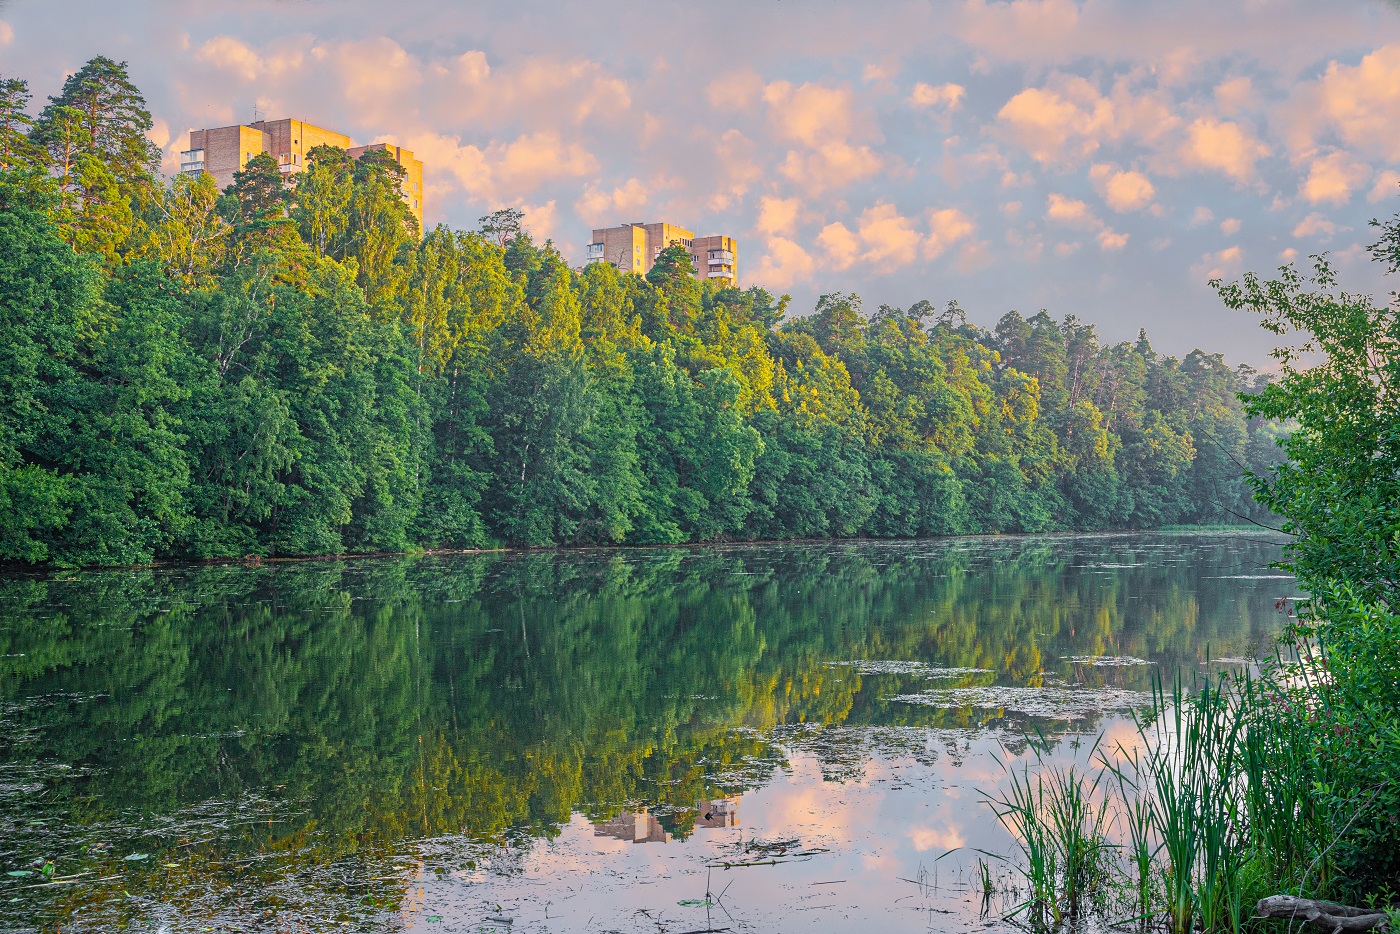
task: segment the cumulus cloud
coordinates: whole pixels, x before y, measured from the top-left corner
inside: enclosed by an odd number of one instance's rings
[[[1373,173],[1369,165],[1356,161],[1348,152],[1334,150],[1312,159],[1307,177],[1300,184],[1299,195],[1312,204],[1326,203],[1339,204],[1349,201],[1354,191],[1362,187]]]
[[[1052,192],[1047,199],[1046,219],[1057,223],[1076,228],[1097,230],[1103,226],[1103,222],[1093,214],[1086,202]]]
[[[275,81],[302,68],[306,62],[308,42],[301,37],[277,41],[260,50],[255,50],[252,46],[233,36],[221,35],[212,38],[203,43],[193,55],[196,61],[246,82]]]
[[[494,142],[483,148],[474,144],[462,145],[459,139],[440,136],[420,137],[416,144],[422,158],[454,176],[472,199],[496,205],[515,204],[546,183],[563,179],[575,181],[596,175],[600,167],[598,160],[578,142],[567,142],[554,133],[543,132],[522,135],[510,142]]]
[[[1150,205],[1156,193],[1155,187],[1145,174],[1135,171],[1125,171],[1112,164],[1100,163],[1091,167],[1089,175],[1099,193],[1111,209],[1120,213],[1140,210]]]
[[[1117,232],[1106,226],[1097,234],[1097,240],[1101,249],[1106,252],[1112,252],[1121,251],[1129,241],[1129,234]]]
[[[763,98],[764,82],[762,76],[752,68],[741,67],[726,72],[706,86],[706,98],[711,107],[724,112],[745,111],[752,109]]]
[[[1247,76],[1236,76],[1221,82],[1215,89],[1214,95],[1219,112],[1226,115],[1236,115],[1252,109],[1254,102],[1254,91],[1252,79]]]
[[[1219,226],[1221,231],[1228,236],[1232,236],[1237,233],[1241,229],[1242,223],[1238,218],[1228,218],[1221,222]]]
[[[784,176],[815,194],[871,177],[886,165],[883,157],[863,141],[879,138],[867,114],[857,112],[853,91],[848,88],[809,83],[798,85],[779,81],[768,84],[763,91],[770,127],[779,139],[799,144],[802,148],[789,150],[779,170]]]
[[[802,212],[802,203],[800,199],[766,196],[760,199],[755,227],[761,233],[772,235],[789,235],[795,227]]]
[[[885,160],[867,145],[856,146],[838,141],[826,144],[811,152],[789,151],[779,169],[780,173],[814,195],[842,187],[873,176],[885,166]]]
[[[1315,212],[1308,215],[1293,228],[1292,235],[1297,238],[1317,237],[1327,239],[1334,235],[1338,229],[1337,225],[1319,213]]]
[[[0,19],[0,46],[5,46],[11,44],[14,38],[14,30],[9,24]]]
[[[759,159],[757,145],[738,130],[731,128],[723,133],[714,146],[714,165],[722,167],[722,175],[712,186],[709,200],[707,205],[710,210],[721,211],[726,210],[743,199],[754,184],[762,178],[765,170]]]
[[[1053,74],[1042,87],[1026,88],[1012,97],[997,115],[999,134],[1021,146],[1039,163],[1064,167],[1075,165],[1107,145],[1131,141],[1154,149],[1179,129],[1182,121],[1175,112],[1170,97],[1160,90],[1135,89],[1129,76],[1121,76],[1104,95],[1095,83],[1079,75]]]
[[[638,215],[648,203],[650,195],[649,187],[634,176],[621,185],[608,190],[596,183],[586,184],[582,195],[573,207],[581,218],[592,218],[597,226],[611,226],[620,221],[622,215]]]
[[[950,83],[935,85],[919,82],[913,88],[908,99],[910,106],[919,109],[930,109],[951,112],[959,109],[967,90],[961,85]]]
[[[1118,252],[1127,246],[1129,234],[1115,231],[1094,214],[1086,202],[1055,193],[1048,195],[1045,218],[1049,221],[1074,229],[1093,231],[1101,250],[1108,252]],[[1077,250],[1079,245],[1076,243],[1072,246]]]
[[[1367,55],[1357,65],[1348,65],[1333,61],[1313,86],[1301,89],[1296,102],[1299,124],[1295,129],[1295,141],[1300,145],[1309,145],[1318,133],[1329,130],[1344,143],[1361,151],[1381,155],[1393,161],[1400,160],[1400,124],[1394,117],[1400,109],[1400,42],[1384,46]]]
[[[558,221],[556,201],[550,200],[542,204],[536,205],[526,204],[522,206],[522,224],[536,241],[555,240],[558,234]]]
[[[1091,154],[1099,148],[1100,138],[1111,131],[1113,120],[1112,105],[1085,79],[1071,76],[1062,80],[1060,88],[1028,88],[1014,95],[996,115],[1008,138],[1020,145],[1036,160],[1043,163],[1073,161]]]
[[[1190,274],[1193,281],[1201,283],[1214,279],[1225,279],[1239,274],[1242,267],[1242,249],[1237,245],[1214,252],[1203,254],[1200,261],[1191,267]]]
[[[860,262],[886,271],[909,265],[920,259],[932,260],[940,256],[954,245],[969,238],[975,231],[975,223],[959,209],[940,209],[929,211],[927,234],[920,230],[914,219],[900,214],[893,204],[879,203],[864,211],[858,220],[854,232],[840,221],[826,225],[816,239],[835,269],[846,269]]]
[[[1372,203],[1376,203],[1395,196],[1400,185],[1400,173],[1392,170],[1386,170],[1377,175],[1366,200]]]
[[[1242,124],[1212,117],[1199,117],[1187,127],[1185,140],[1178,154],[1185,163],[1198,169],[1221,172],[1239,183],[1251,182],[1256,176],[1256,161],[1272,153],[1270,147],[1258,140]]]
[[[810,280],[816,270],[816,263],[809,253],[795,241],[781,236],[773,236],[766,241],[766,250],[757,263],[752,274],[753,280],[775,289],[781,289]]]
[[[1009,2],[989,2],[985,0],[967,0],[963,7],[959,29],[961,37],[975,47],[1006,58],[1033,58],[1043,54],[1045,48],[1061,43],[1073,34],[1080,21],[1080,8],[1073,0],[1013,0]]]
[[[957,209],[930,210],[929,220],[930,234],[923,247],[924,258],[931,259],[939,256],[953,245],[969,238],[975,233],[976,225],[968,215]],[[964,264],[975,259],[970,253],[964,256]],[[970,243],[969,247],[976,246]]]

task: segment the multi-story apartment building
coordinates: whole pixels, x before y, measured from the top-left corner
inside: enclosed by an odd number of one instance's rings
[[[307,155],[315,148],[323,145],[345,149],[353,159],[369,150],[388,149],[404,171],[403,196],[421,226],[423,221],[423,165],[411,151],[383,143],[351,148],[349,137],[292,118],[272,121],[261,120],[248,124],[190,131],[189,149],[181,154],[181,172],[206,172],[213,176],[221,190],[232,184],[234,172],[240,171],[257,155],[267,153],[275,158],[288,181],[294,184],[294,176],[305,168]]]
[[[610,228],[594,229],[587,250],[587,262],[605,261],[626,272],[643,275],[651,269],[662,249],[675,241],[687,249],[700,278],[727,280],[728,284],[737,286],[737,244],[733,238],[723,235],[697,237],[689,230],[667,223],[634,222]]]

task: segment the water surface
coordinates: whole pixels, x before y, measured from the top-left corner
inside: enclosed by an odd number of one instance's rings
[[[994,865],[1002,892],[987,906],[972,885],[979,849],[1009,854],[1009,840],[982,799],[1041,736],[1054,757],[1085,757],[1092,736],[1129,737],[1131,713],[1157,673],[1198,672],[1266,650],[1294,581],[1270,568],[1280,549],[1249,534],[1157,534],[473,555],[0,577],[0,904],[0,927],[11,930],[264,931],[384,930],[487,931],[950,931],[988,925],[1014,900],[1009,869]]]

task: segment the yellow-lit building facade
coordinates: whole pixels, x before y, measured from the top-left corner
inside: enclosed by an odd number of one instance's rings
[[[693,232],[673,224],[634,222],[615,227],[594,229],[586,254],[586,262],[608,262],[622,271],[642,275],[650,271],[661,251],[674,242],[686,248],[700,278],[725,280],[731,286],[738,286],[737,263],[737,242],[727,235],[695,236]]]
[[[351,148],[349,136],[289,118],[272,121],[258,121],[248,124],[190,131],[189,149],[181,153],[181,173],[205,172],[213,176],[221,191],[232,184],[234,173],[243,170],[255,156],[266,153],[274,157],[289,184],[295,184],[294,176],[304,170],[308,154],[319,145],[345,149],[352,158],[357,158],[368,150],[383,149],[390,151],[404,170],[403,197],[417,219],[421,230],[423,219],[423,165],[410,150],[383,143]]]

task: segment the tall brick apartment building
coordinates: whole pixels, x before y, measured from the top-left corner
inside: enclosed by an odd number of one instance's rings
[[[285,176],[291,176],[304,170],[307,155],[317,146],[325,145],[345,149],[352,158],[357,158],[367,150],[388,150],[404,170],[403,196],[422,228],[423,220],[423,165],[410,150],[382,143],[351,148],[350,137],[301,121],[288,118],[274,121],[260,120],[249,124],[194,130],[190,132],[189,149],[181,154],[181,173],[206,172],[213,176],[221,190],[232,184],[234,173],[243,169],[250,159],[265,152],[275,158]]]
[[[725,235],[696,236],[690,231],[672,224],[636,222],[610,228],[594,229],[587,250],[587,262],[605,261],[624,271],[642,275],[650,270],[661,250],[676,241],[688,250],[700,278],[727,280],[729,285],[737,286],[737,244],[733,238]]]

